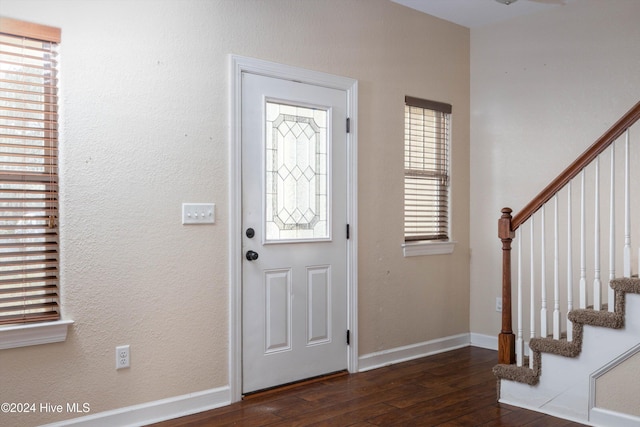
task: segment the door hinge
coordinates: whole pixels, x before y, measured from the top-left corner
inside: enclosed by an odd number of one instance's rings
[[[346,133],[350,133],[350,118],[347,118],[346,121]]]
[[[346,239],[349,239],[350,237],[350,225],[348,224],[346,224]]]
[[[347,345],[350,345],[350,330],[347,330],[346,333],[346,341]]]

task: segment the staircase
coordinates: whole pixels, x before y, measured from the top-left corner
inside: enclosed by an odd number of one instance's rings
[[[640,150],[631,150],[631,134],[639,133],[640,101],[565,170],[520,212],[513,216],[510,208],[504,208],[499,223],[499,236],[502,242],[503,264],[502,298],[503,302],[502,329],[498,338],[500,363],[493,369],[500,383],[499,397],[502,402],[593,425],[640,425],[640,400],[640,396],[621,410],[600,409],[596,394],[599,376],[636,355],[640,360],[640,281],[636,272],[640,269],[640,256],[633,258],[632,241],[640,242],[640,223],[636,223],[640,215]],[[514,335],[512,316],[516,319],[516,331]],[[512,269],[512,252],[516,253]]]

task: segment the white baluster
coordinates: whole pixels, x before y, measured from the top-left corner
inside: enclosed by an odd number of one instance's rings
[[[535,274],[534,263],[535,265],[534,256],[534,215],[530,219],[531,226],[530,224],[530,339],[535,338]],[[529,361],[529,367],[533,370],[533,358],[530,354]]]
[[[609,285],[614,278],[615,280],[615,143],[610,146],[611,152],[611,160],[610,183],[610,213],[609,236]],[[615,292],[611,286],[607,286],[608,292],[608,311],[613,313],[615,306]]]
[[[517,278],[517,327],[516,348],[517,366],[523,366],[524,347],[523,342],[523,320],[522,313],[523,309],[522,304],[522,249],[521,228],[516,229],[517,248],[518,252],[517,259],[517,267],[518,271]]]
[[[629,152],[629,129],[626,130],[625,137],[625,143],[624,147],[625,157],[624,163],[625,183],[625,199],[624,203],[625,209],[625,222],[623,260],[623,273],[624,277],[631,277],[631,235],[630,212],[630,175]]]
[[[579,289],[580,295],[579,308],[584,309],[587,307],[587,294],[586,271],[586,218],[585,195],[585,171],[584,168],[581,172],[581,184],[580,207],[581,210],[580,215],[580,274]]]
[[[567,187],[568,194],[567,197],[568,204],[567,205],[567,339],[570,343],[573,339],[572,322],[568,319],[568,315],[573,309],[573,285],[572,262],[572,186],[572,182],[570,181]]]
[[[596,157],[595,162],[595,217],[594,244],[595,248],[594,255],[594,274],[593,293],[594,291],[593,300],[594,298],[593,305],[594,310],[601,310],[601,290],[600,267],[600,193],[599,189],[600,185],[599,178],[600,174],[599,169],[599,157]]]
[[[558,197],[556,193],[554,196],[554,300],[553,323],[553,338],[557,340],[560,339],[560,331],[561,327],[560,322],[560,318],[559,283],[559,232],[558,201]]]
[[[547,337],[548,333],[547,320],[547,312],[546,289],[546,273],[545,275],[546,266],[545,255],[546,255],[545,232],[545,204],[541,208],[541,305],[540,318],[541,328],[540,332],[542,338]]]

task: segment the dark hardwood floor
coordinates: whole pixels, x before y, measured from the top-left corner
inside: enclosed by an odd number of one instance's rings
[[[256,395],[231,405],[189,416],[154,424],[155,427],[252,426],[418,426],[532,426],[556,427],[581,426],[579,424],[496,402],[496,380],[491,371],[497,360],[497,352],[473,347],[460,349],[361,373],[338,376]]]

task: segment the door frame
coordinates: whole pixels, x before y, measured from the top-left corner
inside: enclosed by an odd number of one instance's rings
[[[241,400],[242,396],[242,211],[241,100],[241,89],[242,73],[250,73],[324,87],[342,90],[347,93],[347,115],[350,119],[350,130],[347,136],[347,222],[350,226],[347,247],[346,269],[347,273],[347,327],[350,332],[350,343],[347,347],[347,368],[349,372],[358,372],[357,297],[357,239],[358,235],[357,218],[357,120],[358,81],[353,79],[257,59],[230,54],[230,113],[229,130],[230,134],[229,155],[229,248],[229,379],[230,397],[232,402]]]

